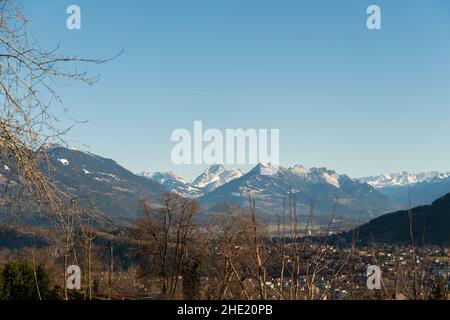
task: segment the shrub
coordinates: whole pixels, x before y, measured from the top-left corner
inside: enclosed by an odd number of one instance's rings
[[[39,300],[39,294],[42,300],[46,300],[57,299],[55,292],[51,287],[49,276],[45,271],[42,266],[36,266],[36,268],[27,260],[18,261],[10,260],[3,267],[0,271],[0,300]]]

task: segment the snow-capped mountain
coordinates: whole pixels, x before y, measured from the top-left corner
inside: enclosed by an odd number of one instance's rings
[[[402,204],[404,208],[408,206],[410,201],[412,206],[429,205],[434,201],[439,198],[450,192],[450,172],[440,172],[433,171],[417,174],[411,174],[407,172],[386,174],[382,175],[362,178],[360,180],[369,184],[395,201]]]
[[[142,172],[141,175],[147,178],[154,180],[159,183],[162,184],[187,184],[191,182],[183,178],[172,172],[157,172],[153,173],[149,172]]]
[[[405,171],[400,173],[386,173],[382,175],[376,176],[372,176],[360,178],[360,180],[365,182],[378,189],[381,188],[412,185],[417,183],[428,182],[434,182],[446,179],[450,177],[450,172],[442,173],[434,171],[427,172],[416,174],[412,174]]]
[[[204,194],[202,189],[195,186],[188,180],[183,178],[172,172],[157,172],[153,173],[147,172],[142,172],[140,175],[156,182],[164,186],[168,191],[180,194],[181,196],[189,198],[196,198]]]
[[[299,214],[307,214],[313,202],[315,215],[331,215],[336,202],[336,215],[366,220],[397,209],[404,208],[410,197],[413,206],[430,203],[450,192],[450,173],[429,172],[415,175],[407,173],[389,174],[359,179],[353,179],[347,176],[325,168],[306,168],[300,165],[289,168],[271,164],[260,164],[245,174],[236,168],[228,170],[221,165],[215,165],[208,168],[193,181],[180,177],[174,173],[144,173],[137,176],[111,160],[77,149],[69,149],[57,146],[46,146],[39,151],[48,155],[49,163],[45,170],[62,190],[69,190],[73,195],[88,199],[95,198],[96,205],[112,217],[133,217],[139,213],[139,200],[143,197],[149,198],[154,203],[158,203],[163,193],[169,191],[178,193],[185,197],[197,198],[205,212],[217,205],[223,203],[235,204],[244,208],[248,207],[248,195],[256,201],[258,213],[274,216],[282,213],[284,200],[295,193]],[[6,179],[15,168],[4,165],[0,170],[0,184],[9,184],[9,188],[14,187],[14,182]]]
[[[235,179],[240,178],[244,174],[241,170],[237,169],[232,169],[228,170],[222,165],[213,165],[208,168],[192,182],[194,186],[201,189],[206,193],[210,192],[215,189]]]
[[[324,183],[332,185],[340,189],[340,181],[344,177],[348,177],[339,175],[334,171],[329,170],[325,168],[315,168],[307,169],[300,165],[296,166],[288,169],[293,174],[303,178],[307,180],[312,183]]]
[[[290,193],[294,193],[297,200],[299,212],[306,215],[309,211],[312,203],[314,203],[314,213],[320,215],[331,215],[335,204],[337,201],[336,214],[351,217],[362,215],[362,219],[369,219],[399,207],[387,197],[366,183],[352,179],[345,175],[338,174],[334,171],[323,168],[314,168],[308,169],[300,165],[289,168],[268,164],[259,164],[249,172],[241,177],[221,186],[199,198],[200,203],[210,207],[222,203],[233,203],[246,208],[249,194],[256,202],[259,212],[269,215],[276,215],[282,213],[284,200]]]
[[[145,177],[161,184],[168,190],[189,198],[197,198],[229,182],[242,176],[243,172],[238,169],[233,169],[227,170],[223,165],[214,165],[209,167],[193,181],[190,181],[179,176],[172,172],[161,173],[159,172],[152,173],[146,172],[140,174]]]

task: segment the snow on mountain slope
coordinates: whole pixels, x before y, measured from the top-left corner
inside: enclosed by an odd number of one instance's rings
[[[152,204],[157,205],[161,203],[161,196],[167,191],[162,185],[134,174],[117,163],[113,160],[99,156],[73,148],[69,149],[55,144],[46,144],[36,152],[36,159],[42,159],[39,163],[43,175],[48,176],[52,183],[71,197],[76,200],[78,205],[87,208],[92,208],[93,204],[99,210],[111,217],[129,219],[137,217],[141,210],[139,202],[142,198],[148,199]],[[6,182],[11,183],[20,178],[15,173],[14,163],[10,162],[12,171],[10,175],[12,180]],[[6,175],[8,173],[4,167],[4,170],[0,170],[0,174]]]
[[[161,172],[163,173],[157,172],[153,173],[149,172],[143,172],[141,175],[150,179],[152,179],[156,181],[161,184],[164,184],[170,181],[175,183],[184,184],[190,183],[188,180],[181,177],[172,172]]]
[[[205,193],[209,192],[235,179],[240,178],[243,174],[242,170],[237,169],[233,169],[227,170],[224,166],[220,165],[213,165],[208,168],[199,176],[192,182],[192,186],[203,189]]]
[[[334,171],[323,168],[315,168],[307,169],[301,166],[289,168],[267,164],[259,164],[243,176],[219,187],[201,197],[198,201],[207,206],[213,206],[220,203],[232,203],[242,206],[246,206],[249,195],[256,200],[259,211],[269,215],[279,214],[283,207],[283,201],[291,193],[296,195],[299,210],[305,213],[309,211],[313,201],[315,213],[321,215],[331,215],[335,204],[337,201],[337,210],[335,214],[356,217],[361,214],[367,218],[377,216],[390,210],[396,208],[396,204],[391,201],[385,196],[366,183],[352,179],[345,175],[338,174]]]
[[[204,193],[200,188],[195,187],[197,186],[192,185],[190,181],[179,176],[172,172],[153,172],[155,173],[147,172],[142,172],[140,175],[156,182],[162,185],[169,191],[180,194],[181,196],[189,198],[195,198],[200,196]]]
[[[226,170],[222,165],[213,165],[208,168],[192,182],[179,176],[172,172],[164,173],[156,172],[154,173],[144,172],[140,175],[145,177],[161,184],[167,189],[188,198],[197,198],[229,182],[242,176],[243,174],[241,170],[237,169]]]
[[[413,206],[429,205],[434,201],[450,192],[450,172],[444,172],[442,173],[434,171],[415,174],[411,174],[407,172],[386,174],[377,176],[361,178],[360,180],[366,182],[398,203],[402,204],[403,208],[407,208],[410,204]]]
[[[256,167],[259,172],[260,175],[265,176],[274,176],[279,173],[282,168],[280,166],[269,163],[261,163]]]
[[[365,177],[358,179],[367,183],[375,188],[379,189],[388,187],[403,186],[407,186],[425,182],[434,182],[446,179],[450,177],[450,172],[442,173],[434,171],[421,173],[417,174],[411,174],[405,171],[400,173],[386,173],[382,175]]]

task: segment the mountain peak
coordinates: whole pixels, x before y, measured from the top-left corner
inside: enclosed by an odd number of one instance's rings
[[[305,167],[301,165],[295,165],[294,167],[290,168],[290,171],[295,174],[303,175],[308,173],[311,171]]]
[[[48,152],[54,150],[54,149],[63,148],[61,145],[54,143],[46,143],[44,144],[38,148],[38,151],[44,152]]]
[[[200,175],[194,180],[192,184],[196,187],[206,189],[204,190],[208,192],[222,185],[240,177],[244,174],[240,169],[233,169],[227,170],[224,166],[220,164],[216,164],[209,167]]]
[[[214,173],[220,173],[225,171],[226,170],[225,167],[221,164],[216,164],[209,166],[205,171],[205,172]]]
[[[149,172],[143,171],[140,175],[153,180],[161,184],[165,184],[168,181],[184,183],[189,183],[190,181],[179,176],[176,173],[172,172]]]
[[[264,176],[273,176],[279,173],[279,172],[281,168],[279,165],[277,165],[270,163],[259,163],[251,172]]]
[[[285,204],[286,197],[293,193],[297,195],[296,201],[303,211],[309,210],[313,199],[321,204],[313,209],[320,215],[329,215],[336,205],[336,199],[339,198],[338,210],[342,215],[354,217],[364,212],[369,218],[397,208],[396,204],[392,203],[386,196],[370,187],[366,184],[352,179],[345,175],[339,175],[335,171],[322,168],[314,168],[308,169],[300,165],[288,168],[271,163],[259,163],[249,173],[238,179],[201,197],[199,201],[206,207],[221,203],[231,203],[246,206],[249,194],[259,205],[259,210],[262,214],[272,215],[282,210]]]
[[[209,167],[193,181],[185,179],[172,172],[142,172],[140,175],[152,180],[162,185],[171,192],[174,192],[188,198],[197,198],[235,179],[240,178],[244,173],[238,169],[233,169],[227,170],[222,164],[217,164]]]

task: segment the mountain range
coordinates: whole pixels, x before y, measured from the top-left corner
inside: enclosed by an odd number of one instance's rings
[[[440,172],[433,171],[416,174],[412,174],[407,172],[395,173],[387,173],[382,175],[360,178],[359,180],[367,183],[386,195],[393,200],[399,203],[404,207],[412,206],[429,205],[435,200],[445,195],[450,192],[450,172]]]
[[[412,176],[406,173],[388,176],[371,177],[356,179],[325,168],[306,168],[300,165],[288,168],[269,164],[259,164],[246,173],[236,169],[227,169],[221,165],[215,165],[208,168],[194,180],[185,179],[173,173],[144,172],[135,175],[112,160],[82,150],[57,146],[47,146],[39,151],[48,154],[49,166],[44,170],[62,190],[67,190],[89,205],[93,198],[97,207],[112,217],[132,219],[138,215],[139,209],[138,199],[145,197],[155,204],[160,204],[163,193],[174,192],[186,197],[197,199],[205,213],[223,203],[227,203],[247,208],[249,196],[256,202],[258,212],[261,216],[274,217],[282,213],[284,205],[289,198],[295,197],[299,214],[309,214],[311,207],[315,215],[322,216],[334,215],[359,220],[364,222],[388,212],[399,210],[406,207],[405,203],[398,200],[405,196],[400,193],[411,188],[421,196],[414,197],[420,202],[434,201],[438,196],[430,200],[432,196],[450,192],[449,174],[425,174]],[[0,184],[3,184],[9,168],[0,168]],[[398,196],[391,196],[394,190]]]
[[[245,175],[242,171],[234,169],[228,170],[221,165],[215,165],[210,167],[192,182],[178,176],[174,173],[142,173],[141,175],[160,183],[169,190],[191,198],[196,198],[205,208],[212,208],[218,204],[223,203],[234,204],[243,207],[248,206],[249,196],[258,203],[258,211],[267,216],[274,216],[282,212],[285,200],[295,195],[298,208],[300,214],[309,214],[312,205],[315,214],[329,216],[333,214],[346,217],[360,218],[366,221],[383,213],[399,208],[398,205],[366,183],[352,179],[345,175],[339,175],[334,171],[323,168],[316,168],[308,169],[300,165],[289,168],[267,164],[259,164]]]
[[[365,220],[378,216],[393,209],[398,208],[397,204],[368,184],[352,179],[346,175],[341,175],[332,170],[324,168],[314,168],[308,169],[299,165],[289,168],[267,164],[259,164],[243,176],[219,187],[199,198],[199,202],[208,207],[218,203],[232,203],[241,206],[248,206],[249,196],[256,201],[258,212],[267,215],[274,215],[282,213],[286,199],[295,196],[299,214],[309,214],[311,210],[317,215],[332,215],[348,217]]]

